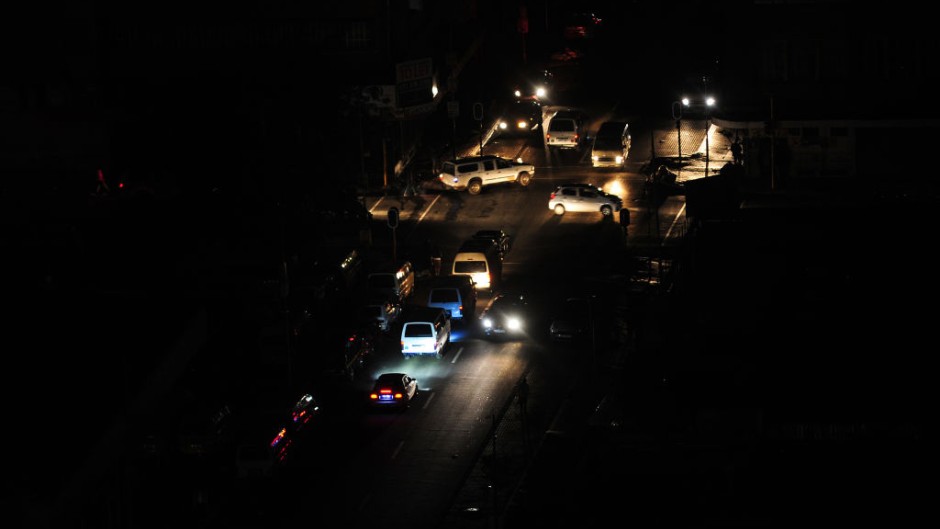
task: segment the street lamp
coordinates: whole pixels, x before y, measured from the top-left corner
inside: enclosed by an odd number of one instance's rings
[[[705,100],[705,130],[706,152],[705,175],[707,177],[709,173],[709,163],[710,149],[709,140],[710,122],[709,124],[710,116],[709,110],[715,103],[715,99],[708,95]]]

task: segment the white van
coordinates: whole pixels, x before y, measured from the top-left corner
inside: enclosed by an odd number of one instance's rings
[[[452,262],[451,275],[468,275],[472,277],[477,290],[494,290],[498,285],[501,279],[502,267],[502,262],[497,248],[490,245],[485,245],[477,241],[466,241],[458,250]]]
[[[401,338],[401,351],[405,359],[417,356],[434,356],[442,359],[444,351],[450,340],[451,328],[451,322],[445,310],[438,308],[409,306],[404,315],[405,320],[402,325]]]

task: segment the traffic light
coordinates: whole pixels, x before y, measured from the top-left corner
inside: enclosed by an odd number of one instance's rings
[[[389,227],[393,229],[398,227],[399,221],[399,209],[395,207],[390,207],[388,211],[387,219],[387,223]]]

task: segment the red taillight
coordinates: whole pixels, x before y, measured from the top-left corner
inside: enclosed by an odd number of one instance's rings
[[[556,197],[556,193],[552,192],[550,196],[550,200],[552,200]]]
[[[575,134],[574,137],[574,141],[577,142],[579,141],[579,134]]]
[[[547,142],[550,138],[550,134],[547,133],[546,136],[546,140]]]
[[[393,390],[389,389],[385,388],[386,389],[381,389],[380,392],[382,394],[391,394]]]

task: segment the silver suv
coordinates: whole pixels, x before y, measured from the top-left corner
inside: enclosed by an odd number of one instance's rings
[[[622,199],[616,195],[610,194],[591,184],[565,184],[557,186],[550,196],[548,203],[548,208],[554,211],[555,215],[563,215],[566,211],[577,212],[599,212],[605,217],[611,217],[615,212],[619,212],[623,207]]]
[[[516,183],[524,187],[530,183],[535,171],[535,166],[493,155],[486,155],[473,157],[461,158],[443,163],[439,178],[441,183],[446,187],[457,190],[466,189],[470,195],[479,194],[484,186],[501,183]]]

